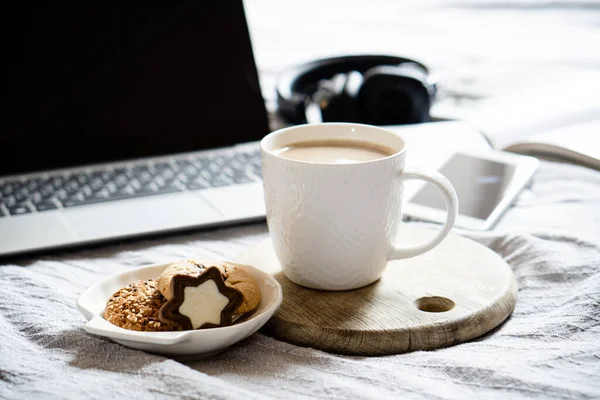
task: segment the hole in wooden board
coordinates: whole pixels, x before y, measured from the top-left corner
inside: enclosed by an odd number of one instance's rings
[[[422,297],[415,300],[415,304],[418,309],[425,312],[429,312],[436,313],[449,311],[455,307],[455,304],[452,300],[445,297],[437,296],[432,296],[428,297]]]

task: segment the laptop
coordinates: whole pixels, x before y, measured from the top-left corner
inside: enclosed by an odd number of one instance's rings
[[[18,3],[11,10],[10,35],[1,39],[6,64],[4,109],[0,137],[0,256],[5,256],[147,235],[264,219],[264,209],[258,141],[269,132],[268,118],[260,87],[242,0],[173,1],[160,3],[134,2],[107,3],[95,1],[69,5],[52,2],[42,5]]]

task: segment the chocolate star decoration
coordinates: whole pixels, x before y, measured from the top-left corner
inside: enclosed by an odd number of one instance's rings
[[[225,285],[221,272],[216,266],[205,269],[199,276],[183,275],[176,275],[172,277],[170,285],[173,297],[162,306],[159,313],[159,318],[164,322],[168,321],[173,323],[182,330],[188,330],[208,328],[231,325],[234,311],[240,306],[243,300],[242,294],[237,290]],[[194,322],[202,321],[212,318],[200,315],[206,313],[214,315],[220,310],[220,323],[208,322],[203,322],[194,329]]]

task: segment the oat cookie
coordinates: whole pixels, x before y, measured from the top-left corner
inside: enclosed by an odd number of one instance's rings
[[[111,323],[122,328],[138,331],[164,331],[175,330],[172,324],[161,322],[158,315],[160,309],[167,301],[159,291],[157,281],[151,279],[147,281],[137,281],[125,287],[114,293],[108,301],[104,313],[104,318]]]

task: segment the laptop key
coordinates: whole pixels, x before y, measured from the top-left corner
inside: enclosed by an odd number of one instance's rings
[[[45,185],[39,189],[39,192],[43,198],[47,198],[53,196],[55,191],[54,192],[54,188],[50,185],[47,184]]]
[[[231,177],[235,174],[235,171],[231,168],[227,166],[226,166],[222,168],[221,173],[226,176]]]
[[[232,182],[228,177],[224,176],[217,176],[210,181],[211,186],[216,187],[228,186],[232,184]]]
[[[55,209],[59,208],[58,207],[54,202],[49,200],[45,200],[35,204],[35,209],[36,207],[37,211],[45,211]]]
[[[80,193],[82,193],[85,198],[90,197],[94,191],[90,186],[82,186],[84,187],[80,188]]]
[[[199,170],[193,166],[192,165],[188,165],[179,172],[179,175],[184,175],[189,178],[192,179],[199,175]]]
[[[234,182],[238,184],[240,184],[254,182],[254,180],[244,174],[235,174],[233,177]]]
[[[14,194],[15,201],[18,202],[22,202],[27,200],[29,193],[23,191],[19,191]]]
[[[144,173],[150,173],[150,169],[149,165],[137,165],[132,168],[133,176],[137,178],[141,176]]]
[[[117,200],[121,200],[131,198],[135,195],[131,193],[119,191],[111,193],[106,189],[100,191],[95,193],[87,199],[88,201],[93,202],[112,201]]]
[[[132,189],[133,187],[134,192],[137,191],[141,190],[142,186],[143,187],[142,183],[138,180],[134,178],[130,181],[128,187],[129,185]]]
[[[191,179],[185,175],[181,174],[180,174],[175,177],[175,181],[181,182],[181,183],[185,185],[193,180],[193,178]]]
[[[181,189],[175,186],[167,186],[159,187],[156,185],[152,184],[149,186],[143,188],[136,192],[136,196],[156,195],[161,194],[173,193],[181,191]]]
[[[89,183],[89,185],[93,191],[98,190],[104,187],[104,183],[102,179],[98,177],[95,177],[97,178],[93,178]]]
[[[80,185],[84,185],[89,182],[91,178],[90,175],[83,173],[79,173],[81,174],[77,174],[77,178],[76,178]]]
[[[183,188],[179,185],[174,182],[165,182],[165,185],[161,187],[161,189],[166,191],[167,190],[179,191],[183,191]]]
[[[11,186],[12,186],[13,192],[13,193],[17,193],[18,192],[24,187],[25,187],[25,183],[24,182],[14,181]]]
[[[206,158],[202,159],[201,158],[197,158],[192,160],[192,166],[200,170],[206,167],[208,161]]]
[[[15,182],[6,182],[2,185],[1,192],[2,190],[2,195],[5,197],[10,195],[13,194],[15,187]]]
[[[177,171],[178,171],[185,168],[186,166],[191,165],[193,166],[191,161],[187,160],[176,160],[173,166],[174,170]]]
[[[78,184],[83,185],[85,184],[91,179],[89,175],[86,173],[80,172],[82,173],[77,173],[73,175],[72,175],[70,179],[76,180]]]
[[[35,179],[33,180],[27,181],[25,186],[29,192],[35,191],[39,186],[40,181],[39,179]]]
[[[227,154],[223,154],[225,155],[221,155],[214,161],[218,164],[216,165],[224,166],[228,165],[233,159],[233,155]]]
[[[134,170],[130,168],[121,167],[113,170],[113,176],[112,180],[114,181],[119,178],[118,177],[122,176],[126,178],[127,179],[129,179],[134,176]]]
[[[67,198],[68,200],[69,194],[65,189],[60,189],[55,192],[56,196],[61,202],[66,200]]]
[[[260,168],[262,163],[260,159],[254,159],[248,164],[250,165],[256,168],[256,167]]]
[[[91,178],[92,180],[97,179],[105,183],[110,181],[113,177],[115,173],[111,171],[101,170],[99,171],[93,171],[91,174]]]
[[[118,187],[123,187],[129,183],[130,177],[124,172],[116,175],[115,176],[113,180],[114,184]]]
[[[106,184],[105,188],[104,188],[100,190],[105,190],[110,194],[114,193],[117,191],[118,187],[114,182],[110,182]]]
[[[143,185],[137,192],[146,191],[150,191],[154,192],[159,190],[160,186],[158,183],[154,182],[147,182],[143,184]]]
[[[66,181],[65,182],[63,186],[65,190],[69,193],[73,193],[79,190],[80,185],[78,181],[74,179],[70,179]]]
[[[83,204],[86,198],[81,192],[77,192],[66,199],[62,201],[63,206],[68,207],[75,205]]]
[[[201,173],[198,175],[208,181],[211,181],[215,175],[206,169],[203,170],[199,172]]]
[[[34,192],[30,194],[29,200],[34,204],[36,204],[42,201],[43,200],[42,196],[40,192]]]
[[[223,167],[223,166],[216,163],[212,163],[208,165],[208,169],[210,172],[217,173],[221,171]]]
[[[161,177],[166,181],[172,180],[172,179],[176,177],[176,172],[171,169],[165,169],[161,171],[159,176]]]
[[[133,197],[135,194],[137,190],[133,187],[130,185],[128,185],[118,190],[115,194],[110,197],[115,198]]]
[[[56,191],[62,188],[63,187],[64,179],[63,177],[58,176],[56,177],[51,178],[50,182]]]
[[[249,155],[246,153],[238,153],[234,155],[234,159],[238,161],[242,164],[245,165],[247,162],[249,158]]]
[[[5,207],[11,207],[16,205],[17,203],[17,202],[14,196],[10,195],[3,199],[3,203],[7,206]]]
[[[10,214],[13,215],[21,215],[29,213],[32,211],[27,205],[23,204],[17,204],[11,207],[7,207]]]
[[[68,199],[63,201],[62,202],[62,206],[66,208],[80,205],[84,204],[83,201],[84,200],[74,199]]]
[[[195,190],[206,189],[210,187],[210,186],[207,182],[202,179],[198,179],[188,183],[186,186],[189,190]]]
[[[237,159],[233,159],[229,164],[229,168],[230,167],[235,170],[243,170],[244,168],[244,164]]]
[[[116,195],[116,191],[110,192],[107,187],[102,189],[94,193],[89,198],[106,199],[107,201],[110,199],[112,195]]]
[[[142,171],[136,178],[142,183],[150,182],[153,178],[153,175],[148,171]]]
[[[158,163],[154,164],[154,167],[156,170],[163,171],[171,168],[171,165],[169,163],[163,162]]]
[[[149,183],[151,184],[155,184],[159,187],[165,186],[166,182],[164,178],[160,176],[155,176],[151,182]]]

